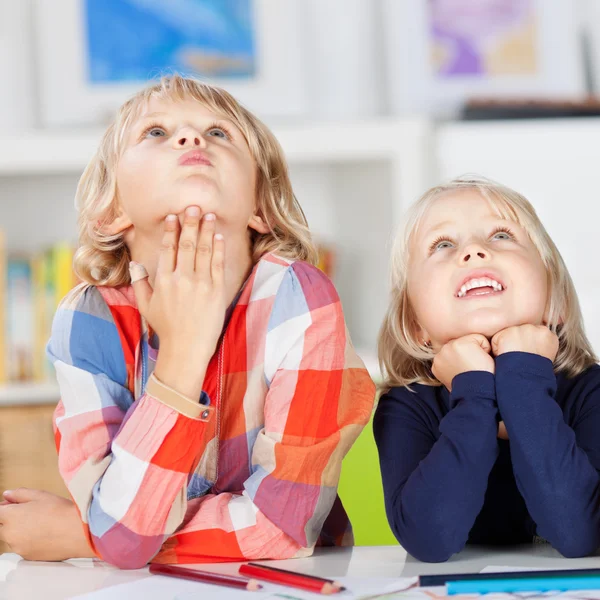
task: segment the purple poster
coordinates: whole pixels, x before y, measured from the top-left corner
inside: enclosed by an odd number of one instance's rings
[[[537,51],[534,0],[428,0],[430,25],[431,57],[435,74],[440,77],[472,76],[477,77],[504,75],[529,75],[537,73]]]

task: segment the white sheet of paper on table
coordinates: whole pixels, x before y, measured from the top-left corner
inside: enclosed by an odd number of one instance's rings
[[[547,570],[536,567],[509,566],[497,566],[491,565],[481,569],[480,573],[492,573],[515,572],[520,572],[542,570]]]
[[[170,577],[152,576],[141,580],[107,588],[76,597],[80,600],[157,600],[232,600],[238,598],[248,598],[248,600],[315,600],[319,595],[293,588],[274,585],[262,582],[263,588],[260,592],[250,592],[221,586],[217,586]],[[407,588],[416,582],[416,578],[374,578],[370,579],[345,577],[347,578],[335,578],[348,588],[339,598],[359,600]]]

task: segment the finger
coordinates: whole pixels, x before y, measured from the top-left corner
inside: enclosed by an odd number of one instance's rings
[[[213,239],[213,248],[211,266],[211,274],[214,285],[222,286],[224,279],[225,246],[224,237],[220,234],[216,234]]]
[[[499,344],[501,335],[502,334],[498,333],[493,336],[493,337],[491,341],[492,350],[492,354],[497,355],[499,348]]]
[[[131,262],[130,265],[130,270],[132,285],[139,311],[144,316],[146,316],[148,307],[153,291],[148,279],[148,275],[144,267],[138,263]],[[142,277],[142,268],[145,273],[145,277]]]
[[[28,488],[18,488],[14,490],[7,490],[3,493],[3,497],[11,503],[23,503],[32,501],[38,499],[44,492],[40,490]]]
[[[132,260],[129,264],[129,269],[131,281],[132,284],[144,279],[148,277],[148,273],[146,269],[142,264]]]
[[[196,251],[201,212],[199,207],[195,206],[191,206],[185,210],[183,224],[178,244],[176,269],[181,272],[190,274],[194,271],[196,258]]]
[[[213,249],[213,240],[215,233],[215,225],[216,219],[214,214],[208,213],[203,218],[198,237],[196,253],[196,264],[195,268],[198,275],[208,278],[211,274],[211,265]]]
[[[479,334],[475,334],[472,338],[475,342],[476,341],[485,352],[489,353],[491,349],[491,346],[489,340],[484,336]]]
[[[157,275],[164,273],[172,273],[175,268],[177,253],[177,246],[179,235],[179,223],[176,215],[169,215],[165,218],[164,227],[164,232],[161,244],[161,249],[157,269]]]

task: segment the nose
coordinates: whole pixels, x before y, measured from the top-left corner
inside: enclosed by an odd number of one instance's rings
[[[176,148],[184,148],[188,147],[201,146],[203,138],[194,128],[190,127],[183,127],[174,138],[174,144]]]
[[[488,252],[482,247],[476,244],[471,244],[465,248],[461,255],[460,262],[463,264],[489,260],[490,256]]]

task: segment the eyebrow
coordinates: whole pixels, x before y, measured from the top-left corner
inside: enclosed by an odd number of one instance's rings
[[[140,115],[137,120],[138,122],[142,120],[148,119],[170,115],[166,112],[162,112],[156,111],[158,112],[147,113]],[[225,121],[233,126],[237,128],[237,125],[231,120],[225,116],[221,116],[215,113],[209,120]]]
[[[437,224],[433,227],[427,230],[423,233],[423,237],[428,237],[440,230],[442,230],[449,226],[453,225],[454,223],[453,221],[447,220]]]
[[[427,238],[437,232],[455,224],[456,221],[447,220],[440,223],[429,229],[425,232],[423,237]],[[510,219],[504,218],[498,215],[488,218],[481,220],[485,223],[491,223],[489,224],[500,222],[508,223],[512,223],[518,226],[517,222]]]
[[[139,116],[138,120],[160,116],[164,116],[168,113],[162,112],[153,112],[151,113],[145,113]]]

